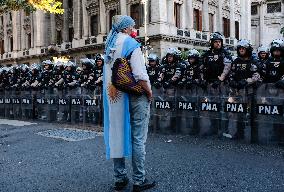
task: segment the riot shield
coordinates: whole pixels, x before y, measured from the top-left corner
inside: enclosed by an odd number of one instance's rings
[[[102,122],[102,109],[101,111],[102,102],[101,97],[100,90],[85,90],[83,91],[87,94],[84,94],[83,103],[83,121],[84,127],[87,126],[101,126]]]
[[[56,87],[55,92],[58,96],[58,107],[57,118],[57,122],[62,123],[70,122],[71,121],[70,116],[71,118],[70,113],[71,113],[70,100],[69,94],[67,89],[57,89]]]
[[[31,91],[22,91],[21,96],[21,102],[22,118],[24,120],[29,120],[33,119],[33,99]]]
[[[48,93],[46,93],[46,90],[37,90],[39,91],[34,91],[35,97],[35,102],[34,100],[35,108],[35,116],[38,120],[47,121],[48,121],[48,115],[47,117],[48,109]]]
[[[176,91],[175,87],[170,89],[162,89],[156,90],[156,92],[154,96],[153,95],[153,100],[151,108],[152,108],[152,116],[151,122],[153,122],[153,118],[156,121],[153,128],[155,133],[156,132],[166,134],[177,133],[176,120],[175,102],[176,98]],[[157,95],[160,94],[162,95]]]
[[[218,132],[221,128],[221,113],[222,107],[221,105],[223,96],[226,95],[226,90],[223,85],[217,87],[215,88],[211,86],[213,85],[208,85],[206,89],[202,88],[199,87],[197,91],[198,96],[199,96],[198,100],[199,110],[198,108],[199,119],[198,123],[199,129],[199,135],[202,136],[217,136]]]
[[[13,104],[12,99],[13,91],[11,90],[7,90],[9,91],[5,91],[5,102],[4,100],[5,104],[5,118],[12,119],[14,118],[13,109]]]
[[[228,95],[224,95],[222,99],[222,103],[223,109],[221,112],[222,121],[221,122],[221,128],[219,134],[220,136],[232,139],[240,140],[250,137],[245,135],[250,134],[248,129],[247,129],[249,124],[247,118],[249,113],[250,103],[247,96],[247,91],[246,89],[236,90],[238,89],[233,89],[228,87],[229,92]]]
[[[197,95],[197,86],[193,86],[189,89],[185,89],[187,88],[177,90],[176,111],[177,119],[177,123],[176,128],[177,126],[177,132],[181,134],[187,134],[194,135],[198,133],[199,132],[198,127],[198,121],[197,102],[198,102]]]
[[[69,99],[70,97],[71,106],[70,104],[71,109],[70,114],[71,123],[74,124],[78,124],[83,122],[83,117],[82,119],[83,113],[82,115],[83,98],[81,95],[81,88],[72,88],[74,89],[69,89],[68,94]]]
[[[255,109],[256,113],[256,117],[255,121],[257,129],[257,136],[258,142],[264,144],[279,144],[284,145],[284,119],[283,115],[284,99],[284,90],[276,88],[273,84],[264,84],[258,88],[257,92]]]
[[[48,122],[55,122],[57,120],[58,104],[58,97],[54,88],[49,87],[51,88],[46,89],[45,92],[45,96],[47,103],[46,107],[47,117]]]
[[[0,90],[0,118],[5,118],[5,90]]]

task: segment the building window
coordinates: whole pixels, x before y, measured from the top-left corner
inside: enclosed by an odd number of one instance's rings
[[[10,37],[10,52],[14,51],[13,50],[13,37]]]
[[[239,39],[239,22],[237,21],[235,21],[235,37],[238,41]]]
[[[194,29],[197,31],[202,31],[202,11],[198,10],[199,9],[194,9],[194,13],[193,11],[194,15],[193,20]]]
[[[5,51],[4,48],[4,40],[0,40],[0,54],[3,55]]]
[[[113,28],[112,27],[112,17],[116,15],[116,10],[114,9],[115,10],[110,10],[109,13],[109,29]]]
[[[174,11],[175,25],[177,28],[181,28],[181,4],[178,3],[174,3]]]
[[[30,49],[31,47],[31,41],[32,43],[31,38],[31,34],[27,34],[27,49]]]
[[[223,19],[223,26],[224,36],[226,37],[230,37],[230,19],[224,18]]]
[[[73,42],[72,41],[74,37],[74,29],[73,28],[69,28],[69,42]]]
[[[98,27],[99,23],[98,22],[98,15],[92,15],[90,21],[91,19],[91,27],[90,25],[91,29],[91,36],[97,36],[99,32]]]
[[[134,20],[136,25],[135,26],[136,30],[137,29],[143,25],[144,21],[144,8],[143,6],[145,5],[141,4],[137,3],[138,4],[134,4],[130,6],[130,15]]]
[[[57,41],[56,41],[59,46],[62,42],[62,35],[61,30],[57,30]]]
[[[68,8],[73,8],[73,0],[68,0]]]
[[[10,11],[9,16],[10,21],[12,21],[12,13]]]
[[[253,5],[252,7],[251,5],[251,15],[257,15],[258,14],[257,9],[257,5]]]
[[[214,31],[214,14],[209,13],[209,30],[212,34]]]
[[[0,24],[3,25],[3,16],[0,16]]]
[[[267,13],[272,13],[281,12],[281,2],[276,2],[274,3],[268,3],[267,6]]]

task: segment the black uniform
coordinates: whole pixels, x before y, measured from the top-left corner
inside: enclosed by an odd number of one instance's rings
[[[257,66],[257,60],[252,57],[248,60],[244,60],[243,58],[239,57],[237,57],[232,63],[230,77],[229,82],[230,80],[230,86],[233,88],[241,89],[243,88],[248,84],[247,79],[251,78],[255,82],[260,80],[259,70]]]
[[[219,49],[221,50],[215,52],[210,49],[209,51],[205,52],[205,53],[202,58],[202,67],[203,79],[206,80],[207,83],[214,83],[219,82],[219,80],[218,76],[222,76],[221,75],[223,72],[226,76],[229,73],[231,65],[232,59],[230,53],[223,49]]]
[[[280,59],[278,59],[271,57],[265,62],[265,67],[264,71],[265,71],[264,79],[264,83],[274,83],[280,80],[284,80],[284,60],[279,58]]]

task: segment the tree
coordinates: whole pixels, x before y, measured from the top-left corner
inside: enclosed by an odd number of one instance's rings
[[[37,9],[56,14],[62,14],[64,13],[64,9],[61,8],[62,4],[60,1],[56,0],[0,0],[0,14],[5,12],[12,11],[16,11],[22,9],[27,12],[31,12],[36,10]]]

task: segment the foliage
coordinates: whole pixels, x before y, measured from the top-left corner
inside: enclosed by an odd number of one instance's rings
[[[27,12],[31,12],[36,10],[37,9],[56,14],[62,14],[64,13],[64,9],[61,8],[62,4],[60,1],[56,0],[0,0],[0,14],[6,12],[13,11],[17,11],[21,9],[22,9]]]

